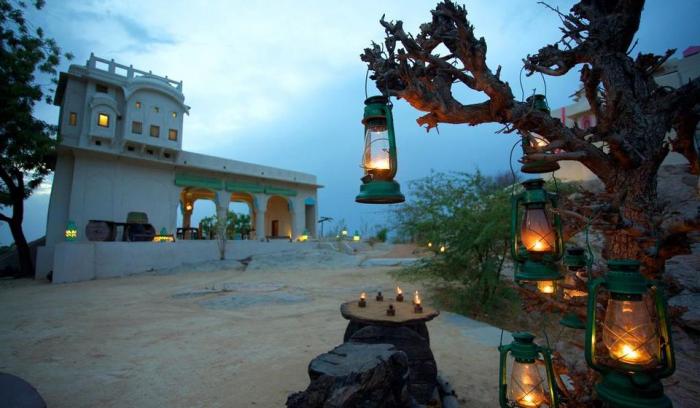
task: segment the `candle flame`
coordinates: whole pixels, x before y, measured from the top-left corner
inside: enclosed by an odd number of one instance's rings
[[[432,246],[432,242],[429,242],[428,245],[429,248],[433,247]]]
[[[364,292],[362,292],[360,296],[361,301],[362,300],[366,300],[366,293]]]
[[[398,286],[397,285],[396,290],[397,294],[401,294],[403,293],[402,289]]]
[[[440,252],[443,253],[445,252],[446,248],[443,244],[440,248]]]
[[[416,289],[414,296],[414,302],[416,305],[420,305],[421,303],[421,299],[419,295],[419,293]]]

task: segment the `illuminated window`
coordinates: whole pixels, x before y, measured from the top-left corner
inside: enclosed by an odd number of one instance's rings
[[[159,126],[153,125],[151,125],[150,128],[150,136],[156,138],[160,137],[159,136],[160,130]]]
[[[69,117],[69,125],[72,126],[76,126],[77,124],[77,113],[75,112],[70,112]]]
[[[136,109],[141,109],[141,105],[142,106],[140,101],[136,101],[138,102],[135,102],[135,105]]]
[[[107,128],[108,126],[109,128],[109,123],[110,119],[108,114],[102,113],[98,113],[98,117],[97,122],[98,126]]]
[[[142,134],[142,122],[138,121],[132,121],[132,128],[131,132],[135,134]]]
[[[171,114],[173,118],[177,118],[177,112],[173,111],[172,113],[171,111]]]
[[[96,84],[96,92],[101,93],[108,93],[108,87],[105,85],[100,84]]]
[[[153,112],[155,113],[159,113],[159,107],[155,106],[153,108]]]
[[[175,129],[169,129],[168,135],[168,139],[172,141],[177,141],[177,139],[178,131]]]

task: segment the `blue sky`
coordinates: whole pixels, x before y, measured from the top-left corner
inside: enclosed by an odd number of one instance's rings
[[[351,231],[388,223],[390,207],[356,204],[353,200],[359,189],[362,124],[365,66],[358,58],[364,47],[384,39],[379,17],[403,20],[407,31],[415,33],[421,23],[429,21],[434,2],[425,0],[328,2],[295,0],[262,2],[215,0],[209,2],[129,0],[50,0],[42,11],[29,13],[31,24],[42,27],[63,49],[76,55],[73,63],[84,64],[90,53],[183,81],[186,102],[192,108],[184,123],[183,146],[186,150],[313,173],[324,187],[319,193],[319,214],[345,220]],[[408,181],[428,175],[430,171],[481,171],[492,174],[508,169],[508,153],[516,136],[495,134],[499,126],[444,125],[427,135],[414,121],[421,114],[400,100],[394,104],[400,165],[397,179],[408,194]],[[560,38],[558,17],[533,0],[467,1],[468,14],[478,36],[485,37],[489,47],[488,62],[493,69],[502,64],[502,75],[519,95],[518,75],[523,57]],[[700,1],[648,0],[638,37],[637,51],[661,53],[670,47],[680,50],[700,42],[696,19],[700,12]],[[51,179],[26,202],[25,233],[30,240],[44,235]],[[551,107],[565,105],[578,85],[578,68],[563,78],[547,78],[547,95]],[[54,124],[59,114],[56,106],[38,105],[35,115]],[[523,78],[527,94],[534,88],[543,89],[540,78]],[[465,92],[459,95],[464,103],[483,101],[483,95]],[[13,241],[5,223],[0,224],[0,245]],[[573,1],[551,1],[566,11]],[[370,94],[377,91],[370,83]]]

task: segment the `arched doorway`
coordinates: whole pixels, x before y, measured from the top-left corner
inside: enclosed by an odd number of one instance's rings
[[[235,230],[233,234],[233,239],[252,239],[254,231],[255,221],[254,200],[253,196],[247,193],[239,192],[232,192],[228,208],[229,213],[235,213]]]
[[[215,192],[204,188],[192,187],[187,187],[182,189],[180,196],[180,210],[178,214],[177,227],[178,239],[213,239],[212,235],[214,232],[211,227],[216,218]]]
[[[292,236],[292,215],[289,208],[289,202],[284,198],[280,196],[271,196],[268,200],[265,215],[265,236],[273,239],[280,238],[286,238],[290,239]]]

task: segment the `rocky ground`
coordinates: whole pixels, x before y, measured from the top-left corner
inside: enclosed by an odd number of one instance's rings
[[[367,255],[382,256],[392,250],[380,247],[360,255],[349,255],[326,249],[249,259],[247,267],[235,261],[198,265],[125,278],[56,285],[26,280],[0,280],[0,371],[18,375],[33,384],[51,407],[282,407],[290,393],[305,389],[308,384],[307,367],[312,358],[341,344],[347,322],[339,314],[340,303],[358,296],[361,291],[390,290],[396,283],[388,274],[392,267],[358,267]],[[432,346],[439,369],[454,386],[464,406],[497,406],[498,351],[499,329],[456,315],[444,313],[428,324]],[[414,290],[409,283],[403,289]]]

